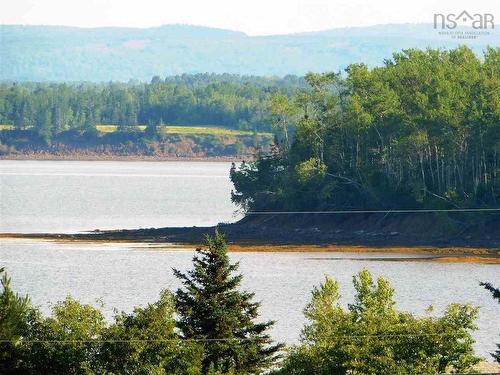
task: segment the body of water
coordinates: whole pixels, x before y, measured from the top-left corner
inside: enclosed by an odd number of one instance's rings
[[[0,232],[50,232],[67,233],[99,229],[124,229],[175,226],[204,226],[237,220],[236,207],[229,201],[232,186],[229,176],[230,163],[218,162],[126,162],[104,161],[10,161],[2,160],[0,164]]]
[[[0,161],[0,232],[72,232],[92,229],[208,225],[235,220],[235,208],[230,201],[229,163],[179,162],[116,162]],[[290,252],[260,253],[230,253],[231,260],[241,262],[241,271],[244,275],[243,287],[256,293],[256,299],[262,302],[262,318],[278,321],[272,331],[274,339],[290,343],[297,342],[304,322],[302,311],[310,297],[311,288],[329,275],[340,281],[344,305],[353,301],[352,276],[365,267],[375,274],[387,277],[395,288],[398,308],[425,315],[425,309],[432,304],[435,313],[440,313],[449,302],[470,303],[480,307],[478,330],[475,334],[477,352],[486,357],[495,347],[500,329],[498,321],[499,307],[490,294],[478,285],[480,281],[488,281],[500,286],[500,268],[496,265],[420,262],[412,260],[415,254],[351,253],[302,253]],[[48,313],[50,305],[70,295],[86,303],[103,302],[107,316],[111,318],[114,308],[130,312],[134,306],[156,301],[162,289],[180,287],[172,272],[172,267],[185,270],[190,267],[194,249],[177,249],[148,244],[69,243],[45,241],[0,239],[0,266],[8,269],[15,290],[27,294]],[[408,261],[390,262],[393,257],[408,257]]]
[[[304,322],[302,311],[310,297],[311,288],[323,281],[325,275],[330,275],[341,283],[342,302],[346,305],[353,300],[352,276],[366,267],[375,275],[383,275],[389,279],[395,289],[398,308],[425,315],[425,309],[432,304],[435,314],[441,314],[446,304],[454,302],[469,303],[481,307],[477,323],[479,330],[475,333],[477,353],[486,357],[495,347],[500,329],[498,319],[499,307],[492,295],[477,284],[483,279],[500,286],[499,267],[495,265],[416,262],[410,259],[415,254],[351,253],[310,253],[282,252],[268,253],[256,252],[252,253],[230,253],[231,260],[241,262],[240,271],[244,274],[243,287],[256,293],[255,299],[262,301],[262,318],[278,321],[272,331],[274,339],[289,343],[297,342]],[[64,299],[69,294],[84,302],[96,305],[98,300],[104,303],[104,308],[108,317],[112,316],[114,308],[131,312],[135,305],[143,305],[156,301],[163,288],[175,289],[181,285],[173,275],[172,268],[186,270],[191,267],[193,249],[177,249],[159,248],[155,245],[127,243],[112,244],[70,243],[23,240],[4,240],[0,249],[0,266],[6,267],[12,277],[14,290],[31,295],[33,300],[48,313],[50,304]],[[389,262],[392,257],[408,257],[409,261]]]

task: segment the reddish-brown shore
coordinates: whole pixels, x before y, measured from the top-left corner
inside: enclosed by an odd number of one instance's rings
[[[324,243],[320,244],[310,243],[263,242],[263,239],[251,241],[248,239],[239,241],[228,237],[229,241],[228,251],[233,252],[297,252],[310,253],[321,252],[333,254],[338,253],[388,253],[393,254],[390,258],[384,257],[375,258],[372,256],[363,260],[379,260],[395,262],[401,261],[459,263],[500,264],[500,248],[493,246],[470,246],[466,244],[458,245],[420,245],[408,243],[407,245],[391,243],[374,243],[370,245],[365,245],[353,243]],[[153,245],[153,249],[171,248],[195,248],[203,245],[203,233],[212,233],[208,228],[163,228],[154,230],[114,231],[101,232],[97,231],[87,233],[71,234],[36,233],[32,234],[18,233],[0,233],[0,240],[19,239],[31,239],[62,242],[98,242],[107,243],[120,242]],[[184,236],[174,236],[170,234],[184,232]],[[401,253],[401,257],[396,256]]]
[[[235,223],[206,227],[174,227],[95,231],[72,234],[0,234],[0,238],[26,238],[69,241],[109,241],[153,243],[157,246],[176,244],[187,246],[197,246],[203,243],[206,235],[218,230],[226,236],[231,251],[259,251],[266,252],[283,251],[306,252],[379,252],[407,254],[412,253],[421,255],[413,258],[423,261],[490,263],[500,264],[500,214],[495,212],[479,218],[475,216],[451,215],[444,217],[435,213],[402,214],[398,213],[379,213],[340,215],[300,215],[290,214],[248,215]]]
[[[240,162],[244,160],[248,161],[254,159],[251,155],[231,157],[219,156],[177,156],[173,155],[169,156],[145,155],[125,155],[94,153],[70,153],[58,154],[46,152],[31,153],[25,153],[0,155],[0,160],[32,160],[36,161],[40,160],[47,161],[185,161],[216,162]]]

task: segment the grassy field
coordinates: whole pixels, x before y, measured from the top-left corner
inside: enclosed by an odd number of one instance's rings
[[[159,126],[159,131],[165,133],[169,134],[192,135],[196,134],[207,135],[226,135],[233,136],[252,135],[254,132],[249,131],[229,129],[220,127],[212,126],[189,126],[169,125]],[[101,132],[107,132],[105,133],[114,132],[119,128],[115,125],[107,125],[99,124],[101,125],[96,125],[96,129]],[[140,131],[144,131],[147,126],[141,125],[136,126]],[[272,133],[258,133],[261,134],[270,135]]]
[[[236,135],[234,136],[243,135],[251,135],[254,133],[250,131],[237,130],[217,127],[210,127],[192,126],[188,127],[180,126],[165,126],[162,130],[167,133],[178,134],[200,134],[223,135]],[[269,132],[265,134],[270,134]]]
[[[213,126],[190,126],[168,125],[160,126],[160,132],[169,134],[190,135],[206,135],[229,136],[245,136],[252,135],[253,131],[237,130]],[[96,128],[99,132],[106,133],[112,133],[117,131],[118,127],[117,125],[96,124]],[[14,128],[14,126],[9,124],[0,124],[0,130],[10,130]],[[144,131],[146,127],[145,125],[139,125],[135,127],[140,131]],[[272,136],[272,133],[258,133],[259,135]]]

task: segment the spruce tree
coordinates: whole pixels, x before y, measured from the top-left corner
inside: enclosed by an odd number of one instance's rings
[[[500,290],[499,288],[495,288],[491,283],[485,282],[481,282],[480,285],[484,287],[486,290],[490,291],[494,299],[496,299],[500,304]],[[500,343],[498,344],[497,345],[497,350],[493,353],[491,353],[492,357],[496,360],[495,361],[500,363]]]
[[[28,296],[21,296],[13,291],[10,284],[10,279],[2,267],[0,269],[0,374],[10,374],[23,373],[26,356],[25,346],[23,342],[23,337],[29,336],[31,319],[36,313],[32,306]]]
[[[176,304],[179,315],[178,326],[184,338],[198,341],[204,348],[202,367],[204,373],[226,373],[249,374],[258,373],[272,365],[278,357],[278,352],[282,348],[282,344],[273,344],[270,336],[265,332],[275,323],[272,321],[256,323],[260,303],[252,301],[254,293],[237,290],[242,278],[242,274],[234,274],[240,263],[230,263],[227,253],[227,246],[224,236],[216,231],[214,237],[206,235],[206,249],[197,249],[193,261],[194,268],[185,273],[174,269],[175,276],[180,279],[184,286],[176,291]]]

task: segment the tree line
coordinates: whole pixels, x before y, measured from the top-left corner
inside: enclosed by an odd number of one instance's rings
[[[213,237],[207,236],[205,247],[196,250],[191,271],[172,271],[183,284],[176,292],[163,291],[158,301],[143,307],[137,307],[130,313],[118,312],[110,323],[106,321],[100,309],[80,302],[70,297],[54,305],[50,316],[43,316],[39,309],[32,305],[28,296],[21,296],[12,290],[9,277],[4,273],[1,280],[0,305],[0,372],[4,374],[239,374],[395,374],[437,374],[450,371],[464,373],[472,370],[480,359],[474,354],[471,334],[474,330],[478,309],[466,304],[450,304],[441,316],[429,315],[420,317],[395,309],[394,289],[383,276],[375,279],[366,268],[353,277],[355,292],[354,302],[345,309],[340,302],[339,284],[330,276],[312,290],[311,298],[304,311],[308,322],[303,329],[300,343],[288,348],[271,340],[268,330],[275,322],[259,320],[259,303],[254,301],[254,294],[239,288],[243,276],[237,273],[239,264],[230,262],[227,253],[227,244],[223,235],[217,232]]]
[[[293,210],[324,210],[340,208],[377,208],[387,209],[428,207],[433,208],[498,207],[500,188],[500,48],[488,48],[481,59],[466,46],[451,50],[406,50],[396,53],[381,66],[371,69],[363,64],[351,64],[344,73],[306,74],[309,90],[300,90],[292,98],[278,93],[270,97],[270,111],[275,129],[279,132],[281,140],[272,154],[262,155],[254,162],[233,168],[231,174],[235,189],[232,200],[247,209]]]
[[[100,84],[82,83],[0,83],[0,124],[11,124],[18,130],[32,129],[49,143],[53,136],[72,129],[95,131],[95,124],[109,124],[118,125],[121,131],[130,131],[138,124],[154,127],[161,124],[202,125],[217,125],[235,129],[261,131],[270,129],[267,119],[266,103],[271,93],[278,91],[289,94],[306,83],[303,79],[292,75],[282,78],[270,78],[224,74],[196,74],[162,78],[154,76],[149,84],[132,81],[128,83],[104,83]]]

